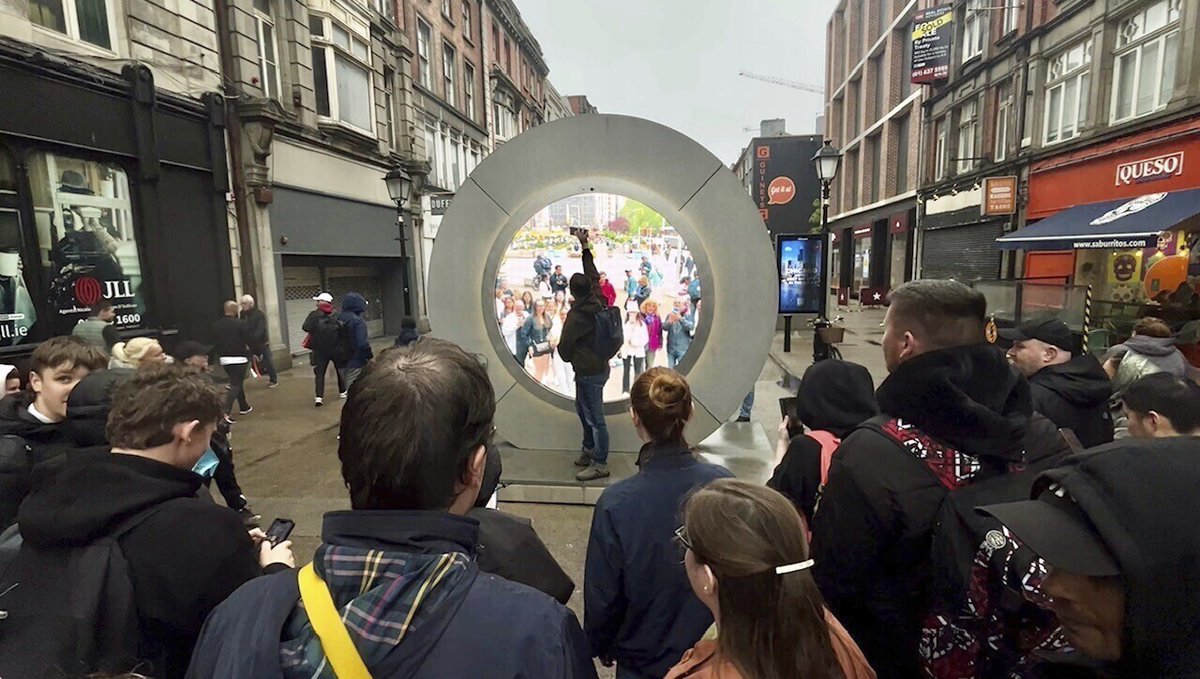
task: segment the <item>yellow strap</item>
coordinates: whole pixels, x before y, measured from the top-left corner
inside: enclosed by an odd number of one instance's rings
[[[328,588],[310,563],[299,571],[299,589],[310,621],[320,641],[329,663],[338,679],[371,679],[371,675],[356,648],[335,606]]]

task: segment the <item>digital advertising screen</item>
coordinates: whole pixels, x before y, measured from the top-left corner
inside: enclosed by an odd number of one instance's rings
[[[823,238],[819,235],[787,235],[781,234],[776,237],[776,247],[779,284],[778,314],[798,314],[817,313],[819,308],[821,271],[824,261],[822,250]]]

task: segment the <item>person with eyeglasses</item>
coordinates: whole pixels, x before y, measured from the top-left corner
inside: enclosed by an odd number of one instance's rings
[[[826,607],[810,571],[815,562],[810,557],[804,528],[794,504],[774,490],[734,479],[719,479],[690,496],[684,510],[684,524],[675,533],[692,590],[717,621],[717,640],[704,640],[685,653],[681,661],[666,674],[666,679],[782,679],[791,677],[869,679],[876,677],[857,645]]]
[[[639,473],[607,487],[595,504],[584,575],[584,627],[594,655],[606,666],[616,665],[618,679],[661,678],[713,623],[712,613],[691,594],[686,573],[672,538],[683,502],[689,494],[713,480],[733,476],[726,468],[699,460],[691,451],[683,433],[694,412],[690,387],[682,375],[668,368],[654,368],[637,377],[630,392],[632,422],[643,444],[638,456]]]

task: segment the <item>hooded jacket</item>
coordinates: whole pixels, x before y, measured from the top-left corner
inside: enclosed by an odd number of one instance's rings
[[[1002,472],[1010,465],[1023,463],[1031,406],[1028,383],[1009,364],[1002,350],[987,343],[929,352],[904,362],[885,380],[876,393],[882,415],[871,422],[886,421],[893,430],[911,436],[911,444],[903,446],[879,428],[864,426],[846,437],[836,453],[813,522],[814,576],[830,608],[859,644],[881,678],[917,676],[922,600],[935,517],[948,489],[924,460],[946,446],[954,451],[941,471],[963,484],[983,474]]]
[[[346,324],[354,351],[353,355],[344,367],[348,369],[357,369],[363,367],[375,356],[369,342],[366,322],[362,317],[367,307],[367,302],[360,294],[352,292],[344,296],[339,317]]]
[[[1188,373],[1187,364],[1182,354],[1174,343],[1174,339],[1134,335],[1125,342],[1111,347],[1105,356],[1105,360],[1115,359],[1120,362],[1116,374],[1112,381],[1113,392],[1119,394],[1131,383],[1146,375],[1158,372],[1166,372],[1186,380]]]
[[[1050,483],[1059,483],[1087,516],[1120,567],[1125,593],[1125,622],[1121,660],[1104,669],[1115,676],[1131,678],[1152,677],[1167,679],[1195,677],[1200,664],[1200,606],[1200,577],[1194,565],[1200,561],[1200,494],[1200,466],[1196,464],[1200,441],[1197,436],[1160,439],[1130,439],[1109,444],[1071,458],[1066,464],[1042,475],[1033,492],[1034,498]]]
[[[597,355],[593,348],[593,340],[595,332],[595,316],[603,310],[605,303],[599,289],[599,274],[594,262],[594,258],[590,247],[583,249],[582,255],[584,274],[591,283],[587,290],[577,290],[573,285],[571,291],[576,300],[568,313],[558,347],[559,356],[565,361],[571,364],[577,377],[586,377],[600,375],[608,370],[607,360]]]
[[[195,496],[202,482],[198,474],[135,455],[109,453],[105,447],[64,456],[34,469],[31,492],[20,508],[19,521],[26,546],[43,547],[83,546],[111,532],[126,519],[162,503],[171,503],[126,534],[119,544],[129,566],[143,638],[143,658],[152,664],[145,673],[159,678],[182,677],[193,647],[207,613],[245,582],[261,574],[254,546],[237,513]]]
[[[1044,368],[1029,378],[1033,409],[1050,419],[1057,427],[1071,429],[1085,448],[1096,446],[1113,440],[1113,421],[1108,407],[1112,391],[1111,383],[1097,359],[1091,355],[1080,355],[1072,358],[1069,362]]]
[[[242,310],[239,315],[245,324],[247,336],[251,343],[251,348],[256,352],[261,352],[269,346],[269,331],[266,317],[263,311],[257,307],[247,310]]]
[[[874,386],[870,373],[861,365],[831,359],[816,362],[806,370],[798,390],[798,413],[802,424],[811,431],[826,431],[841,439],[860,425],[878,414],[879,409],[875,399]],[[821,484],[821,444],[805,433],[792,438],[784,456],[767,485],[788,497],[811,525],[818,490]]]
[[[0,531],[15,522],[19,505],[29,492],[31,470],[37,464],[57,456],[70,447],[63,423],[44,424],[27,411],[34,398],[33,392],[24,391],[0,399]]]
[[[326,514],[317,558],[329,563],[325,555],[341,552],[352,558],[343,562],[344,573],[323,571],[336,607],[355,617],[355,625],[347,628],[373,676],[440,679],[444,677],[487,677],[491,678],[550,677],[594,679],[596,673],[574,613],[535,590],[476,570],[472,564],[479,533],[475,520],[442,512],[404,511],[340,511]],[[280,573],[255,580],[231,595],[209,618],[197,644],[187,676],[199,679],[280,679],[286,675],[283,664],[297,664],[295,624],[303,612],[296,573]],[[415,612],[420,622],[394,644],[379,639],[393,634],[375,620],[392,617],[397,607],[409,606],[404,578],[381,583],[363,569],[363,550],[372,550],[372,562],[394,570],[404,568],[407,561],[418,567],[431,556],[445,556],[457,565],[445,582],[438,584]],[[359,616],[366,602],[374,602],[370,620]],[[304,653],[322,652],[309,644]]]

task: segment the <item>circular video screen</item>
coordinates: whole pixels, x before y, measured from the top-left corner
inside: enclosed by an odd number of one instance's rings
[[[627,398],[630,386],[639,374],[652,367],[677,367],[687,354],[703,317],[701,276],[687,243],[663,216],[653,208],[625,196],[602,193],[584,193],[563,198],[539,210],[518,230],[505,252],[496,275],[495,312],[497,327],[512,358],[540,385],[568,398],[575,397],[575,376],[571,364],[561,357],[558,350],[564,324],[575,301],[570,292],[571,276],[584,273],[583,255],[578,234],[586,231],[607,305],[621,308],[623,345],[609,361],[610,374],[604,392],[606,403]]]

